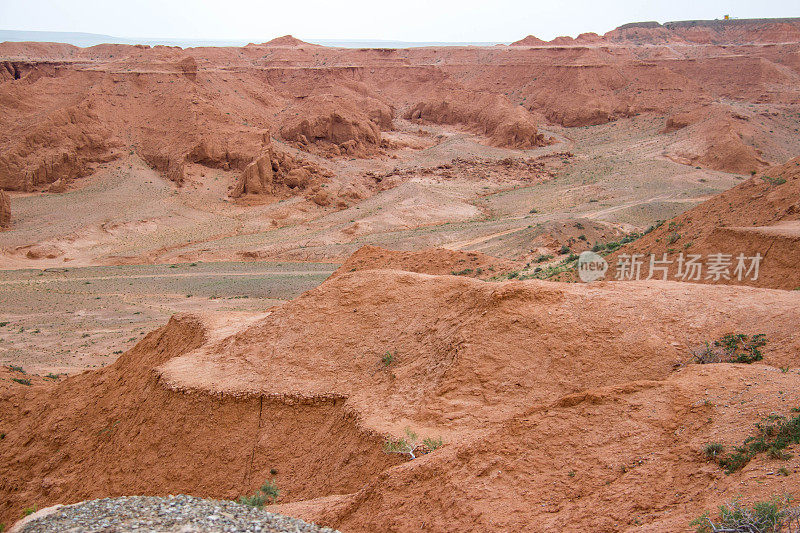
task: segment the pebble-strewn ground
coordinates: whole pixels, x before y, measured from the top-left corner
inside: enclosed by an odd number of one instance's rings
[[[137,496],[99,499],[62,507],[47,516],[34,520],[22,528],[21,533],[112,533],[133,532],[137,533],[164,532],[199,533],[225,532],[300,533],[336,533],[333,529],[321,527],[296,519],[228,501],[209,500],[183,495],[165,497],[143,497]]]

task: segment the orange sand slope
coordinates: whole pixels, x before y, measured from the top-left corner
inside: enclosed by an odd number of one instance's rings
[[[740,444],[762,417],[800,406],[797,323],[800,319],[800,293],[757,288],[656,282],[571,284],[530,281],[497,283],[392,270],[359,270],[341,273],[293,301],[250,318],[177,316],[107,368],[69,378],[54,386],[9,386],[0,399],[4,439],[0,445],[0,520],[14,519],[24,507],[113,495],[186,493],[227,498],[251,492],[274,470],[283,496],[280,511],[349,531],[400,530],[408,531],[513,530],[532,523],[564,530],[619,531],[644,525],[650,531],[679,530],[705,509],[743,493],[753,498],[798,491],[793,477],[770,475],[779,465],[797,471],[799,459],[779,463],[760,455],[739,472],[728,476],[702,456],[705,443]],[[680,365],[688,361],[688,348],[730,332],[765,333],[768,341],[762,364]],[[384,434],[402,435],[407,426],[423,437],[442,437],[444,447],[412,461],[380,450]]]
[[[515,263],[478,252],[467,252],[450,250],[438,248],[432,248],[414,252],[408,252],[389,250],[374,246],[363,246],[347,259],[333,275],[337,276],[358,270],[396,269],[412,272],[428,274],[444,275],[456,273],[460,275],[483,278],[488,278],[502,274],[515,269]]]

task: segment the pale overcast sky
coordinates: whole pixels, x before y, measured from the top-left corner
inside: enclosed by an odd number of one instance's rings
[[[583,32],[593,31],[601,34],[627,22],[654,20],[661,22],[678,20],[722,18],[726,14],[739,18],[800,17],[800,0],[675,0],[663,1],[635,0],[481,0],[403,0],[391,2],[383,0],[298,0],[267,1],[263,0],[131,0],[123,2],[112,0],[0,0],[0,29],[89,32],[124,37],[196,39],[231,39],[261,42],[287,33],[303,39],[375,39],[417,41],[486,41],[509,42],[531,34],[548,40],[559,35],[575,36]]]

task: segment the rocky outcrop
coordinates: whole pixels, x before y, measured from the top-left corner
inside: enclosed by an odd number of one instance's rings
[[[179,184],[183,183],[185,176],[185,164],[196,163],[211,168],[226,170],[236,170],[244,172],[261,158],[265,152],[269,152],[271,143],[269,131],[248,129],[230,130],[225,133],[220,132],[224,129],[221,124],[215,131],[203,133],[193,146],[176,143],[169,145],[148,144],[148,148],[140,148],[139,153],[148,164],[167,178]],[[264,172],[260,176],[266,179]],[[248,171],[252,176],[253,170]]]
[[[197,164],[221,170],[238,172],[236,183],[230,193],[230,197],[237,198],[247,195],[269,196],[280,198],[302,194],[312,185],[327,181],[326,173],[314,165],[303,163],[285,153],[274,148],[269,131],[264,129],[226,129],[220,125],[215,132],[205,133],[189,148],[181,144],[161,146],[152,143],[147,150],[140,149],[139,153],[148,164],[167,178],[180,184],[185,180],[187,164]]]
[[[204,133],[199,141],[184,158],[189,162],[198,163],[211,168],[220,168],[226,170],[243,170],[255,160],[266,150],[271,146],[270,132],[266,130],[248,130],[242,129],[223,134],[214,132]]]
[[[618,27],[601,36],[594,33],[583,33],[574,39],[568,36],[559,36],[548,42],[531,35],[512,43],[511,46],[566,46],[615,43],[619,44],[652,45],[678,43],[723,45],[730,44],[795,42],[800,40],[800,18],[774,18],[766,19],[695,20],[660,23],[653,21],[630,23]]]
[[[491,94],[479,95],[460,92],[452,92],[447,95],[421,102],[412,107],[405,115],[406,119],[423,122],[430,122],[440,124],[458,124],[466,126],[475,132],[487,135],[490,139],[490,144],[501,147],[530,148],[547,144],[544,136],[538,133],[537,125],[533,117],[525,108],[512,104],[506,97]]]
[[[11,204],[9,195],[4,191],[0,188],[0,228],[7,228],[11,226]]]
[[[178,69],[188,80],[192,81],[196,80],[198,68],[196,60],[192,56],[188,56],[178,62]]]
[[[265,147],[264,151],[243,169],[235,187],[231,193],[232,197],[237,198],[246,195],[260,195],[281,198],[303,194],[310,197],[327,181],[326,173],[316,166],[311,164],[303,164],[286,154],[277,151],[270,147]]]
[[[61,179],[66,181],[89,175],[98,164],[110,161],[117,157],[116,149],[122,144],[111,133],[87,105],[79,105],[53,112],[24,136],[12,140],[0,148],[0,187],[9,190],[31,191],[39,189]]]
[[[287,111],[280,132],[282,138],[306,148],[315,145],[326,151],[326,155],[335,155],[346,154],[358,156],[365,156],[377,151],[381,143],[381,130],[392,129],[392,111],[388,106],[372,98],[357,99],[328,94],[307,97]]]
[[[488,278],[512,271],[521,267],[514,262],[490,256],[479,252],[443,249],[444,248],[429,248],[418,251],[396,251],[369,245],[365,245],[360,248],[343,263],[331,277],[341,276],[353,271],[394,269],[433,275],[456,275],[483,278]]]
[[[675,140],[665,148],[664,155],[670,159],[679,163],[690,165],[697,165],[716,170],[745,174],[757,171],[765,167],[767,163],[758,149],[753,146],[752,140],[755,134],[755,130],[747,116],[737,113],[718,105],[714,105],[671,115],[667,120],[662,133],[667,134],[675,132]]]
[[[275,172],[273,168],[273,159],[270,150],[253,161],[245,168],[240,177],[237,187],[232,195],[236,197],[246,194],[270,194],[274,193],[275,179]]]

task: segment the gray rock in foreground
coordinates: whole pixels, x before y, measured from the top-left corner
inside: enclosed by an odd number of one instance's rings
[[[209,500],[183,495],[164,497],[131,496],[87,501],[72,505],[60,507],[50,514],[33,520],[20,528],[21,533],[134,533],[175,532],[187,533],[248,532],[273,533],[337,533],[333,529],[321,527],[296,519],[228,501]]]

